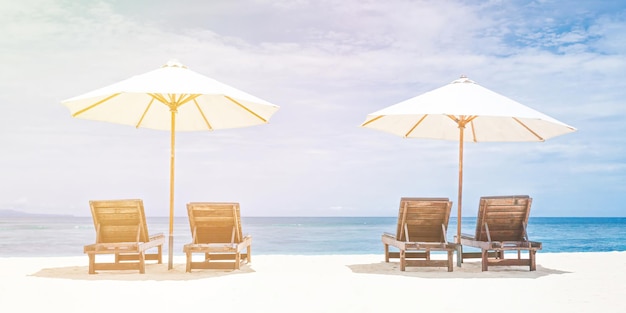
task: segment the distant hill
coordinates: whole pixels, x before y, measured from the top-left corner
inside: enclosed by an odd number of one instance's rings
[[[73,215],[52,214],[40,214],[28,213],[15,210],[5,209],[0,209],[0,217],[68,217]]]

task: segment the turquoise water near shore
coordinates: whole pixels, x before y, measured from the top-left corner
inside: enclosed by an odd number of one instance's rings
[[[281,254],[304,255],[337,254],[376,254],[383,253],[383,246],[380,238],[383,232],[395,233],[397,217],[247,217],[243,216],[242,221],[243,232],[253,236],[253,254]],[[23,256],[68,256],[83,255],[83,246],[94,242],[95,232],[91,217],[0,217],[0,257]],[[529,239],[543,243],[543,252],[557,252],[626,251],[626,218],[552,217],[531,217],[528,225]],[[182,246],[191,240],[187,217],[177,217],[174,223],[174,255],[182,255]],[[149,233],[169,233],[169,220],[165,217],[148,218]],[[475,218],[462,218],[462,233],[472,233],[475,226]],[[451,218],[447,235],[451,242],[456,232],[456,218]]]

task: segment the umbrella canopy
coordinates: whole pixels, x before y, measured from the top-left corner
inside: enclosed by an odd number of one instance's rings
[[[87,93],[61,102],[70,110],[72,117],[123,124],[161,130],[171,131],[170,179],[169,270],[173,268],[173,236],[175,131],[196,131],[235,128],[266,124],[279,107],[242,91],[192,71],[176,60],[171,60],[160,68]]]
[[[460,243],[462,203],[463,167],[463,145],[464,141],[475,142],[542,142],[549,138],[573,132],[575,128],[481,86],[466,77],[463,76],[449,84],[367,115],[362,127],[388,132],[406,138],[424,138],[459,141],[459,169],[457,213],[457,243]]]
[[[195,131],[245,127],[267,123],[270,117],[278,110],[278,106],[210,78],[194,72],[175,60],[171,60],[160,68],[87,93],[79,96],[62,101],[75,118],[103,121],[161,130],[171,130],[171,113],[176,113],[176,131]]]

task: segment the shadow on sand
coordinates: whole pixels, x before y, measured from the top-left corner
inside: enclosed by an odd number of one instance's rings
[[[362,264],[347,265],[354,273],[363,274],[391,275],[411,277],[444,279],[473,278],[522,278],[535,279],[549,275],[562,274],[568,274],[569,272],[546,268],[537,264],[537,271],[529,271],[528,267],[514,266],[504,266],[490,267],[488,271],[482,273],[480,262],[464,262],[461,267],[454,267],[453,272],[447,272],[447,268],[415,267],[407,267],[405,272],[401,271],[399,262],[380,263]]]
[[[181,281],[214,278],[224,276],[251,273],[256,272],[247,264],[242,264],[240,270],[194,270],[190,273],[185,272],[185,264],[174,264],[172,270],[167,270],[167,264],[146,264],[145,274],[141,274],[135,270],[98,271],[96,274],[88,275],[88,266],[76,266],[49,268],[45,268],[29,276],[51,278],[55,278],[77,280],[103,280],[126,281]]]

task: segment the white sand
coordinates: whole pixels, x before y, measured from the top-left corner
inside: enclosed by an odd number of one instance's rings
[[[406,310],[426,312],[604,312],[626,312],[626,252],[604,253],[538,253],[536,272],[529,272],[527,267],[492,267],[489,272],[481,272],[479,263],[469,262],[449,273],[443,268],[410,268],[405,272],[399,271],[397,262],[383,263],[383,255],[295,256],[253,256],[253,262],[238,271],[198,270],[191,273],[184,273],[184,257],[175,257],[175,269],[168,272],[166,264],[149,264],[144,275],[131,271],[114,271],[87,275],[87,257],[0,258],[0,311],[6,312],[270,312],[406,312]]]

